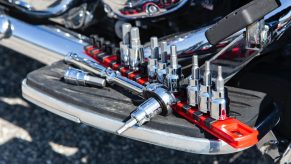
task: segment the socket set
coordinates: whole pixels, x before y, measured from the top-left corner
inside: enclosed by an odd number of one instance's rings
[[[228,118],[228,103],[227,90],[225,89],[221,65],[217,69],[217,78],[213,80],[212,75],[211,64],[207,60],[205,63],[205,70],[202,77],[201,74],[197,56],[193,56],[192,74],[189,77],[189,82],[187,87],[182,86],[180,82],[183,78],[182,69],[178,62],[176,45],[168,46],[166,42],[159,43],[157,36],[150,38],[151,52],[151,56],[146,59],[143,56],[143,46],[141,45],[138,28],[133,27],[129,24],[124,24],[122,28],[123,36],[119,49],[114,47],[107,42],[103,38],[93,37],[92,41],[93,45],[84,47],[85,53],[96,60],[95,67],[100,68],[100,66],[104,67],[103,72],[108,72],[107,69],[114,73],[114,75],[119,74],[129,80],[123,80],[120,83],[120,77],[114,77],[116,83],[123,87],[130,89],[135,87],[145,100],[135,111],[131,113],[130,119],[116,132],[120,134],[135,125],[140,126],[149,121],[158,114],[165,115],[175,112],[184,118],[198,126],[219,139],[224,141],[235,148],[246,148],[255,145],[258,141],[258,131],[248,126],[233,118]],[[72,78],[70,73],[67,73],[69,83],[86,85],[85,84],[90,82],[80,80],[80,77],[85,77],[80,73],[71,73],[79,78]],[[82,65],[75,62],[67,62],[78,67]],[[112,76],[112,74],[104,76],[107,82]],[[98,73],[99,78],[105,73]],[[90,71],[89,68],[84,71]],[[170,55],[166,54],[170,51]],[[67,59],[69,61],[75,59]],[[183,92],[185,88],[186,92]],[[186,97],[181,95],[187,95]]]

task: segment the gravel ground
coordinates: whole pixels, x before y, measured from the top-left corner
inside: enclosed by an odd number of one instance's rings
[[[253,164],[263,163],[263,159],[259,152],[254,148],[248,150],[244,152],[235,154],[216,156],[199,155],[172,150],[128,139],[104,132],[85,125],[77,124],[50,113],[45,110],[34,105],[23,99],[21,95],[21,80],[25,78],[27,73],[43,66],[42,64],[5,48],[0,47],[1,60],[0,61],[0,164],[5,163],[100,163],[182,163],[242,163]]]

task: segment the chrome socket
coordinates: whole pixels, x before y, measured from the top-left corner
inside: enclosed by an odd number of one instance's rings
[[[182,76],[182,69],[181,65],[178,64],[177,51],[177,50],[176,46],[171,46],[171,55],[170,64],[167,68],[167,72],[165,84],[169,90],[173,93],[178,92],[180,87],[180,80]]]
[[[217,120],[225,120],[227,116],[227,106],[225,90],[224,85],[224,80],[222,74],[222,68],[220,65],[218,68],[218,75],[216,81],[216,86],[214,91],[212,91],[212,97],[210,115],[211,117]]]
[[[205,63],[205,70],[203,79],[203,83],[200,88],[199,97],[199,108],[198,108],[201,112],[206,113],[210,111],[211,107],[212,88],[212,77],[210,67],[210,63],[211,62],[207,61]]]
[[[198,106],[199,102],[199,98],[200,84],[200,69],[198,63],[198,58],[197,56],[193,56],[193,60],[192,73],[190,77],[189,78],[189,84],[187,88],[187,98],[189,105],[193,107]]]
[[[136,119],[138,127],[139,126],[141,126],[146,122],[150,121],[150,119],[157,115],[161,113],[162,110],[158,101],[154,98],[150,98],[147,100],[139,106],[138,107],[131,115],[132,118]]]
[[[158,39],[157,37],[151,37],[150,41],[151,47],[151,55],[149,59],[148,60],[148,64],[147,68],[148,72],[148,80],[151,84],[152,83],[156,82],[158,61],[159,50]]]
[[[161,42],[160,46],[161,48],[161,52],[160,59],[158,63],[157,72],[157,81],[163,84],[164,84],[166,75],[167,73],[167,42]]]
[[[134,71],[138,71],[139,69],[139,65],[144,62],[144,57],[143,48],[140,41],[140,37],[139,28],[135,27],[133,27],[132,29],[131,27],[130,36],[131,36],[129,52],[129,68]]]
[[[76,69],[71,67],[67,69],[64,74],[64,78],[65,82],[71,84],[79,86],[88,86],[86,85],[97,87],[105,87],[106,85],[106,80],[104,79],[88,75],[90,74],[86,72],[79,69]]]
[[[130,36],[131,28],[132,28],[131,24],[127,23],[126,23],[122,25],[122,42],[120,42],[120,53],[121,65],[127,67],[129,67],[129,49],[131,37]]]
[[[145,97],[148,98],[146,101],[139,106],[137,108],[132,114],[131,112],[131,119],[126,122],[121,128],[117,130],[117,133],[120,134],[135,125],[141,126],[146,122],[150,121],[152,118],[161,113],[166,114],[170,112],[171,112],[171,105],[177,102],[175,98],[167,89],[163,88],[161,84],[151,83],[144,92]]]
[[[120,42],[120,57],[121,65],[125,67],[129,67],[129,46],[124,44],[122,43],[124,42]]]

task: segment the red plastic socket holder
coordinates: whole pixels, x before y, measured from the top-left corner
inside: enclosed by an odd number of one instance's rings
[[[210,117],[210,116],[199,111],[195,108],[189,106],[187,103],[183,102],[178,102],[174,107],[173,105],[173,110],[181,116],[185,118],[189,121],[197,125],[204,130],[216,137],[224,141],[235,148],[245,148],[250,147],[258,143],[257,135],[258,137],[258,131],[254,129],[234,118],[227,118],[224,120],[216,120]]]

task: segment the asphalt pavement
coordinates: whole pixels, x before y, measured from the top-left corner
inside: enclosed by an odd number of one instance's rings
[[[183,163],[212,163],[216,164],[221,163],[239,163],[256,164],[263,163],[264,159],[255,147],[239,153],[227,155],[214,156],[193,154],[169,149],[140,142],[117,136],[85,125],[72,122],[51,113],[23,99],[21,93],[21,82],[29,72],[45,66],[38,62],[6,48],[0,47],[0,164],[5,163],[42,163],[46,164],[57,163],[122,163],[128,164],[133,163],[165,163],[170,164]]]

